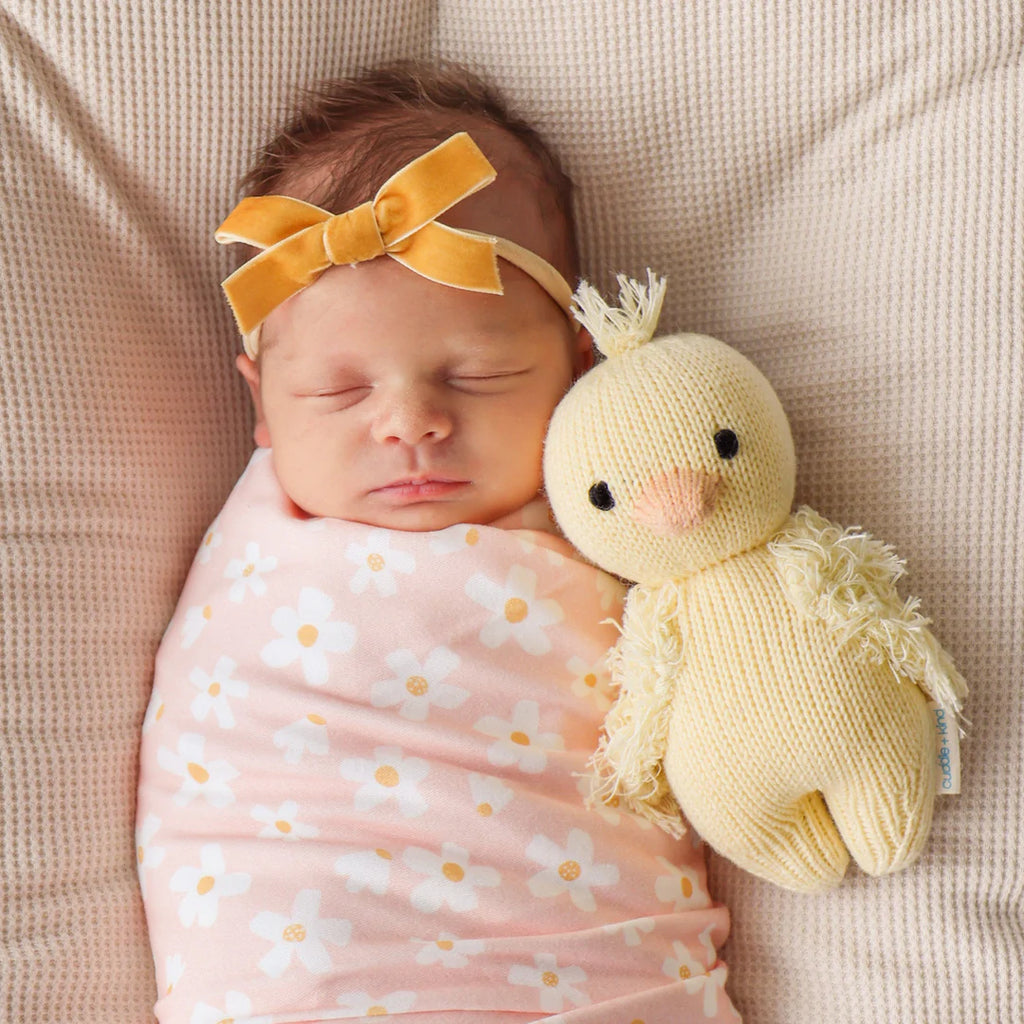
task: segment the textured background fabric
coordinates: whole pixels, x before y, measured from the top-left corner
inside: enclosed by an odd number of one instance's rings
[[[552,140],[577,181],[585,273],[607,290],[614,272],[655,268],[671,281],[662,327],[712,332],[750,355],[770,377],[791,415],[800,463],[798,496],[834,519],[862,525],[894,544],[910,563],[908,591],[917,593],[972,687],[963,796],[940,803],[932,839],[919,866],[884,881],[855,876],[828,897],[792,896],[714,860],[712,889],[733,911],[730,988],[749,1022],[1008,1021],[1023,1018],[1024,763],[1019,747],[1024,715],[1024,181],[1024,15],[1015,0],[955,4],[713,0],[682,4],[588,0],[549,5],[452,0],[162,3],[157,0],[8,0],[0,5],[0,614],[0,1019],[16,1023],[149,1021],[154,986],[131,857],[137,736],[151,681],[151,660],[196,545],[250,450],[246,398],[230,364],[238,343],[217,286],[231,258],[211,242],[249,151],[295,83],[385,57],[442,53],[477,63]]]

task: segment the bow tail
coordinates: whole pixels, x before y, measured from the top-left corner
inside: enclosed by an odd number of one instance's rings
[[[430,222],[411,235],[399,246],[389,249],[388,255],[429,280],[466,290],[494,294],[503,294],[496,252],[496,241],[493,237],[451,228],[436,222]]]

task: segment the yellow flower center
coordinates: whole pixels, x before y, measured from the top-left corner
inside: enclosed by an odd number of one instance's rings
[[[464,869],[458,864],[451,862],[446,862],[442,868],[442,874],[451,882],[456,883],[461,882],[465,875]]]
[[[426,679],[421,676],[415,675],[408,678],[405,685],[407,690],[412,696],[421,697],[428,693],[429,685]]]
[[[155,714],[155,720],[158,721],[163,717],[166,708],[165,704],[161,703],[157,710]]]
[[[400,780],[398,771],[393,766],[387,765],[383,765],[378,767],[374,774],[375,781],[381,786],[387,788],[392,788],[397,786]]]
[[[211,605],[205,605],[202,611],[202,615],[205,620],[209,621],[212,617],[213,611]]]
[[[305,940],[307,936],[306,930],[302,924],[294,923],[287,926],[282,933],[283,940],[287,942],[301,942]]]
[[[593,673],[587,673],[584,678],[584,682],[587,687],[592,688],[596,687],[597,681],[597,676]]]
[[[213,889],[215,884],[215,879],[211,876],[206,875],[200,878],[196,886],[196,890],[199,895],[205,895]]]
[[[581,868],[578,862],[571,860],[567,860],[560,865],[558,871],[559,875],[564,881],[569,882],[577,880],[581,874]]]
[[[682,876],[680,882],[681,892],[684,898],[689,899],[693,896],[694,890],[692,881],[687,876]]]
[[[509,740],[517,745],[526,746],[530,746],[530,739],[528,735],[521,731],[515,731],[510,734]]]
[[[310,624],[303,624],[297,632],[297,638],[299,643],[306,648],[310,648],[316,643],[319,634],[317,628]]]
[[[392,854],[389,851],[379,848],[375,852],[378,857],[385,860],[392,860],[393,858]]]
[[[376,1004],[367,1008],[367,1016],[386,1016],[388,1012],[386,1007]]]
[[[242,576],[246,578],[250,577],[255,571],[255,567],[251,562],[243,568],[242,572]]]
[[[688,980],[691,976],[691,972],[687,966],[681,965],[679,968],[678,973],[679,977],[683,980]]]
[[[234,1024],[234,1018],[223,1018],[216,1024]]]
[[[142,864],[144,860],[145,852],[144,848],[141,844],[137,848],[137,855],[138,863]]]
[[[209,772],[202,766],[196,763],[191,762],[187,764],[188,774],[199,784],[204,784],[209,780],[210,776]]]
[[[466,545],[472,546],[476,545],[480,538],[479,531],[474,527],[467,531],[465,538]]]
[[[318,726],[322,726],[326,724],[326,719],[319,715],[314,713],[311,713],[306,716],[308,721],[313,724]]]
[[[275,828],[282,834],[288,835],[287,834],[291,833],[293,827],[291,823],[285,820],[279,820],[275,822]]]
[[[450,940],[438,940],[436,944],[438,948],[444,951],[451,951],[454,947],[454,943]]]
[[[557,974],[551,971],[543,972],[541,979],[544,985],[548,987],[556,987],[559,983],[559,978]]]
[[[489,803],[485,802],[477,805],[477,812],[484,817],[490,817],[493,813],[493,806]]]
[[[504,615],[507,621],[512,624],[516,624],[521,622],[528,616],[528,605],[522,598],[514,597],[507,600],[504,606]]]
[[[218,682],[214,682],[210,684],[208,689],[208,693],[211,697],[215,698],[220,695],[221,689],[221,684]]]
[[[385,561],[382,555],[378,553],[372,553],[367,558],[366,563],[372,572],[381,572],[385,567]]]

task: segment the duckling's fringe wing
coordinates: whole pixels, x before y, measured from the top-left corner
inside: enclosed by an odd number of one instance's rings
[[[806,506],[799,508],[769,544],[791,599],[804,613],[829,625],[842,643],[857,642],[868,657],[891,668],[894,674],[919,686],[931,700],[942,706],[960,725],[960,712],[968,686],[929,628],[930,620],[920,614],[918,598],[901,599],[895,586],[906,570],[903,562],[889,546],[856,528],[842,529]]]
[[[664,776],[661,761],[665,753],[674,688],[682,656],[682,643],[675,624],[678,598],[673,586],[651,589],[635,586],[628,593],[621,636],[607,658],[613,684],[619,688],[619,695],[606,717],[602,737],[590,763],[590,804],[618,804],[657,825],[677,838],[686,832],[677,803]]]
[[[648,269],[646,284],[623,275],[617,275],[620,305],[616,307],[606,302],[596,288],[582,281],[573,297],[573,313],[578,322],[590,333],[597,348],[605,356],[610,358],[639,347],[652,339],[660,316],[666,289],[666,280]]]

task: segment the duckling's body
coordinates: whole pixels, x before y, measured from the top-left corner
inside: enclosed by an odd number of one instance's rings
[[[900,868],[917,856],[929,833],[935,789],[935,747],[932,718],[925,696],[913,682],[895,675],[889,665],[870,660],[854,642],[840,643],[831,625],[798,609],[784,584],[777,553],[762,545],[670,586],[678,592],[677,626],[682,640],[682,660],[671,705],[664,765],[667,780],[692,825],[717,850],[745,868],[787,887],[806,890],[832,887],[844,876],[850,854],[867,873],[880,874]]]

